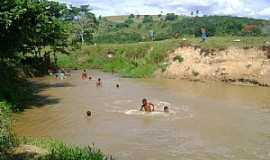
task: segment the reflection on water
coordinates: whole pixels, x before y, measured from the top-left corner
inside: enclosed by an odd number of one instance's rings
[[[51,137],[61,139],[68,143],[83,145],[90,145],[94,142],[97,146],[107,153],[111,153],[118,159],[144,159],[149,160],[178,159],[196,159],[209,160],[214,159],[225,160],[253,159],[266,160],[270,159],[270,89],[259,87],[235,86],[218,83],[205,83],[174,80],[160,80],[150,79],[146,80],[134,79],[123,79],[115,76],[92,71],[93,76],[102,78],[103,88],[96,88],[95,81],[81,81],[78,72],[74,72],[72,78],[61,81],[49,77],[34,80],[51,86],[41,91],[40,95],[44,95],[60,100],[54,105],[49,104],[40,108],[29,109],[22,113],[14,115],[14,128],[17,134],[21,135],[39,137]],[[144,97],[156,105],[157,110],[153,113],[146,113],[138,111]],[[86,118],[85,113],[88,109],[93,112],[92,118]],[[170,113],[164,113],[162,108],[169,105]],[[114,85],[118,83],[122,84],[118,90]]]

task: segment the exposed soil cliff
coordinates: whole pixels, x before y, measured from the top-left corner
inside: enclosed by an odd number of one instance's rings
[[[266,47],[261,49],[255,48],[230,48],[222,50],[204,50],[199,48],[193,47],[182,47],[177,49],[169,55],[168,60],[168,65],[165,71],[157,71],[156,76],[162,76],[168,78],[174,78],[194,80],[205,81],[213,80],[216,81],[232,82],[236,83],[240,82],[242,84],[252,84],[264,86],[270,86],[270,49]]]

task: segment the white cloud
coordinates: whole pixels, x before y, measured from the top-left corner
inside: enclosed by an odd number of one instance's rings
[[[270,16],[270,6],[266,8],[259,12],[259,15],[264,16]]]
[[[258,1],[250,0],[60,0],[63,2],[70,3],[74,5],[86,4],[90,4],[93,8],[93,12],[99,15],[99,14],[107,16],[110,15],[123,15],[132,13],[139,14],[157,14],[163,11],[163,13],[171,13],[173,12],[179,14],[190,14],[191,11],[200,10],[201,14],[212,15],[228,15],[241,16],[261,18],[270,18],[270,0],[256,0]]]

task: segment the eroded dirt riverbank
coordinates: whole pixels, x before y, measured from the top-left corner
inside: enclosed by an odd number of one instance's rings
[[[251,48],[242,49],[240,48],[231,48],[220,50],[204,50],[199,48],[193,47],[182,47],[175,50],[168,58],[168,67],[164,72],[158,71],[156,75],[168,78],[183,79],[193,80],[198,81],[221,81],[225,82],[243,84],[265,86],[270,86],[270,61],[269,57],[270,53],[270,49],[268,48],[263,49]],[[181,63],[177,57],[182,57],[183,61]]]

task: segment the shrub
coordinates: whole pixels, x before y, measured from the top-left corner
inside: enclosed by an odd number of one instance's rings
[[[4,159],[5,155],[6,157],[6,152],[13,144],[12,138],[10,130],[10,109],[11,107],[5,102],[1,102],[0,100],[0,157]]]
[[[181,55],[176,55],[173,59],[173,61],[178,61],[179,63],[183,62],[184,59],[183,58]]]
[[[199,76],[199,72],[192,70],[193,77],[194,76],[196,77]]]

